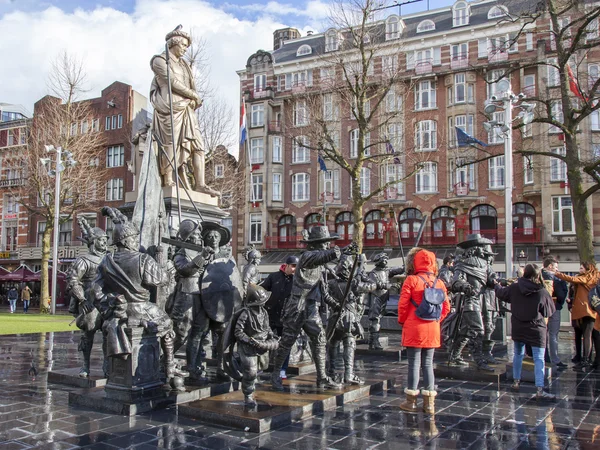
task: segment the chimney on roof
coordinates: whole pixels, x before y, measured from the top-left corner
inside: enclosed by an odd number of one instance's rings
[[[313,35],[313,31],[312,30],[308,30],[310,31],[307,31],[307,36],[311,36]]]
[[[274,32],[274,39],[273,50],[276,50],[282,47],[284,41],[296,39],[301,37],[300,33],[297,29],[293,28],[285,28],[283,29],[279,29]]]

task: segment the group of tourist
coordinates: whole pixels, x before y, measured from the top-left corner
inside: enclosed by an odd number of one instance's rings
[[[24,285],[24,286],[21,290],[20,295],[16,286],[12,286],[8,289],[7,293],[7,297],[9,304],[10,309],[10,313],[15,313],[17,309],[17,303],[20,298],[23,303],[23,313],[28,313],[29,308],[30,304],[32,292],[28,285]]]

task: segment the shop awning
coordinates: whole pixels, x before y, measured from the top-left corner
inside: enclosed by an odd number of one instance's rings
[[[0,282],[13,281],[17,282],[21,282],[32,281],[31,278],[35,273],[25,265],[21,265],[15,270],[11,272],[6,271],[6,269],[2,268],[3,272],[0,272]]]

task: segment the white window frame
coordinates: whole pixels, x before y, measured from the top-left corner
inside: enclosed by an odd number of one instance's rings
[[[275,163],[282,163],[283,145],[283,138],[280,136],[273,136],[272,139],[272,162]]]
[[[436,121],[432,120],[425,120],[423,121],[417,122],[415,129],[415,151],[433,151],[437,150],[437,125]]]
[[[302,164],[310,162],[310,150],[309,146],[310,144],[307,136],[298,136],[293,139],[292,144],[292,164]]]
[[[508,9],[504,6],[500,6],[496,5],[491,8],[488,12],[488,19],[502,18],[504,17],[509,16]]]
[[[455,185],[458,183],[466,183],[471,191],[475,191],[477,187],[476,165],[472,163],[464,165],[465,161],[461,157],[451,161],[450,168],[450,182],[449,191],[454,193]]]
[[[531,32],[527,32],[526,35],[526,51],[533,51],[534,49],[534,34]]]
[[[567,177],[567,167],[566,163],[562,160],[558,158],[550,157],[550,182],[565,182]],[[551,148],[551,152],[562,156],[566,156],[566,150],[564,146],[559,147]]]
[[[529,185],[534,184],[534,179],[533,160],[531,155],[525,155],[523,158],[523,163],[524,183],[525,185]]]
[[[304,44],[300,46],[297,51],[296,56],[301,56],[308,55],[312,54],[312,49],[310,45]]]
[[[415,188],[416,194],[433,194],[438,192],[438,176],[437,163],[429,161],[424,163],[423,168],[416,173]]]
[[[469,4],[465,1],[456,2],[453,6],[453,27],[457,27],[467,25],[469,24]]]
[[[116,145],[107,147],[106,167],[109,168],[121,167],[124,166],[124,145]]]
[[[504,155],[497,156],[488,160],[488,171],[489,189],[497,189],[504,188],[505,184],[505,162]]]
[[[262,164],[264,161],[264,137],[258,137],[256,138],[250,138],[250,164]]]
[[[436,29],[435,22],[429,19],[426,19],[422,21],[417,25],[416,33],[420,33],[429,31],[433,31]]]
[[[575,223],[573,211],[572,200],[570,196],[551,196],[552,216],[552,235],[570,235],[575,234]],[[571,229],[565,231],[563,220],[563,211],[570,210],[571,212]],[[571,205],[563,205],[563,200],[564,200]]]
[[[548,58],[546,68],[547,66],[547,81],[546,83],[548,87],[556,87],[560,85],[560,76],[559,69],[556,67],[557,63],[557,58]]]
[[[466,103],[468,96],[468,86],[466,77],[466,73],[463,72],[454,74],[454,95],[453,102],[454,104],[461,103]],[[462,98],[463,99],[459,100],[459,90],[462,86]]]
[[[310,201],[310,176],[308,173],[300,172],[292,175],[292,202]]]
[[[386,189],[388,199],[391,195],[391,190],[395,189],[397,196],[404,195],[404,183],[402,180],[404,176],[403,164],[387,163],[382,168],[384,172],[382,178],[384,182],[382,186],[386,184],[392,182],[396,182],[389,185]]]
[[[214,174],[215,178],[224,178],[224,164],[215,164],[214,169]]]
[[[249,231],[249,243],[262,243],[262,213],[251,213],[249,219],[250,224]]]
[[[263,102],[258,104],[251,104],[251,127],[257,127],[264,126],[264,118],[265,108]]]
[[[334,29],[331,29],[326,32],[325,37],[325,52],[331,52],[339,50],[340,38],[338,31]]]
[[[272,201],[282,201],[282,174],[278,173],[273,173],[272,176]]]
[[[251,194],[250,201],[254,202],[258,202],[263,201],[263,185],[264,179],[263,174],[252,173],[251,178]]]
[[[94,118],[93,120],[92,118],[92,127],[91,125],[92,132],[98,132],[100,129],[99,120],[98,118]]]
[[[531,97],[535,96],[536,92],[536,75],[534,74],[528,74],[523,76],[523,92],[527,97]]]
[[[266,73],[259,73],[254,75],[254,83],[253,88],[255,93],[262,92],[266,89],[266,85],[267,75]]]
[[[294,103],[293,110],[293,118],[294,126],[299,127],[308,125],[308,112],[306,102],[306,100],[298,100]]]
[[[323,173],[323,192],[326,193],[328,192],[333,194],[333,199],[340,199],[340,173],[339,169],[332,169],[334,170],[329,170]]]
[[[350,143],[350,158],[358,158],[358,148],[359,128],[350,131],[349,135]],[[364,149],[363,156],[369,156],[371,152],[370,151],[370,132],[367,132],[364,136]]]
[[[371,169],[367,167],[362,167],[360,174],[360,191],[363,198],[368,196],[371,192]]]
[[[502,131],[501,126],[494,126],[488,133],[488,144],[497,144],[504,143],[505,137],[505,133]],[[505,111],[498,111],[494,113],[493,112],[492,117],[493,121],[495,121],[499,124],[504,124],[505,120]]]
[[[563,113],[562,108],[562,100],[551,100],[551,112],[552,118],[556,121],[560,123],[564,123]],[[549,133],[554,134],[562,133],[562,129],[558,127],[553,125],[549,125]]]
[[[434,80],[424,80],[417,83],[415,87],[415,110],[422,110],[435,109],[437,106],[437,90],[436,92],[437,85]],[[422,101],[426,97],[427,102]],[[426,104],[428,106],[423,106]]]
[[[106,186],[106,201],[119,201],[123,200],[123,178],[114,178],[107,181]]]
[[[386,95],[385,100],[385,113],[392,113],[402,111],[403,99],[402,95],[396,94],[395,89],[390,89]]]
[[[382,58],[382,72],[384,77],[390,78],[394,77],[398,72],[399,68],[398,61],[398,55],[383,55]]]
[[[392,40],[400,38],[400,18],[396,15],[390,15],[386,20],[386,31],[385,40]]]

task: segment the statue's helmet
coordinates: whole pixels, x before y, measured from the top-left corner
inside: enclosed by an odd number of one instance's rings
[[[200,227],[200,223],[194,220],[189,219],[185,219],[180,224],[178,233],[180,240],[187,241],[194,232]]]
[[[254,261],[254,260],[262,258],[262,256],[261,252],[257,249],[253,246],[248,249],[245,254],[245,257],[248,262]]]
[[[139,235],[139,230],[137,226],[129,221],[127,217],[116,208],[105,206],[102,210],[102,214],[111,218],[114,225],[112,240],[114,244],[122,243],[126,239],[130,237]]]
[[[271,296],[271,292],[268,291],[261,286],[252,283],[247,286],[246,302],[245,300],[246,306],[261,306],[265,304]]]
[[[90,227],[90,226],[86,219],[82,216],[77,219],[82,235],[80,239],[84,242],[89,246],[95,242],[98,239],[102,237],[108,237],[105,231],[97,227]]]
[[[373,262],[376,266],[385,260],[386,262],[389,258],[388,254],[384,252],[378,254],[373,258]]]

